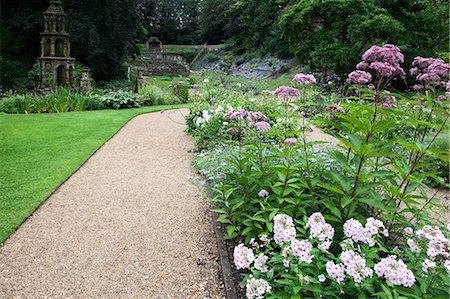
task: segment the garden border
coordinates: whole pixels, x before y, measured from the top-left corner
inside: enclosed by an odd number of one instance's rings
[[[235,283],[233,279],[232,269],[231,267],[230,260],[228,255],[227,246],[223,236],[223,232],[220,230],[220,226],[217,220],[218,214],[216,213],[212,213],[213,215],[214,227],[214,231],[216,238],[217,243],[222,275],[222,279],[224,284],[225,295],[227,299],[237,299],[237,293],[235,287]]]

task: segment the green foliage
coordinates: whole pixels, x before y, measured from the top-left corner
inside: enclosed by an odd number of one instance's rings
[[[281,31],[278,22],[279,18],[283,11],[284,6],[289,2],[285,0],[271,0],[267,1],[249,0],[241,0],[235,2],[230,8],[229,12],[231,21],[229,26],[232,31],[232,37],[229,42],[231,51],[236,54],[241,54],[246,51],[259,51],[263,54],[273,54],[283,56],[289,56],[289,52],[287,44],[281,37]]]
[[[116,92],[111,92],[103,96],[102,97],[103,105],[108,109],[119,109],[134,108],[138,108],[142,106],[142,104],[139,100],[137,96],[130,92],[122,91],[118,91]]]
[[[398,45],[405,53],[408,61],[420,54],[427,55],[433,55],[448,48],[448,35],[444,34],[448,27],[448,19],[445,15],[448,7],[447,1],[435,1],[423,0],[414,2],[401,0],[397,1],[329,0],[321,1],[303,0],[288,8],[281,18],[280,23],[284,36],[288,39],[291,51],[301,63],[308,64],[313,68],[328,69],[333,69],[340,74],[349,72],[360,56],[370,45],[388,42]]]
[[[35,87],[38,82],[34,78],[29,78],[28,69],[20,61],[16,61],[0,58],[0,70],[1,68],[0,77],[0,87],[3,92],[9,91],[10,90],[22,92],[29,90]]]

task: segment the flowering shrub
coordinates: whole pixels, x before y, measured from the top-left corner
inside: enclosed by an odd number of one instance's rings
[[[427,252],[420,249],[412,250],[401,241],[402,249],[386,241],[387,234],[381,221],[373,218],[368,218],[365,225],[354,219],[344,222],[344,240],[334,237],[334,228],[326,221],[321,213],[315,213],[303,222],[296,220],[300,228],[295,230],[293,218],[280,213],[274,217],[273,243],[265,233],[258,241],[251,240],[251,248],[239,243],[235,250],[234,255],[236,267],[249,269],[251,274],[245,276],[246,293],[248,298],[260,298],[264,295],[271,295],[277,298],[295,298],[314,297],[337,298],[367,298],[371,297],[386,298],[400,298],[399,296],[422,298],[444,296],[448,295],[450,264],[450,241],[438,227],[426,226],[415,233],[414,237],[423,241],[420,248],[428,248]],[[339,243],[341,248],[330,250],[332,242]],[[434,242],[440,244],[439,253],[433,249],[437,246]],[[256,284],[264,287],[255,292]],[[404,231],[412,236],[412,228]],[[322,246],[325,242],[330,243],[326,248]]]

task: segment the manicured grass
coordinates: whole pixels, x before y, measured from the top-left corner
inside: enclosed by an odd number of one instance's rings
[[[155,106],[136,109],[91,111],[47,114],[0,114],[0,245],[12,233],[16,230],[21,223],[64,181],[94,152],[102,145],[130,119],[139,114],[166,109],[189,107],[185,104],[173,106]]]

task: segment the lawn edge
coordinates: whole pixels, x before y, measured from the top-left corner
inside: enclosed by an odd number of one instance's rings
[[[189,108],[189,104],[179,104],[177,105],[160,105],[161,109],[156,109],[158,110],[148,112],[144,112],[144,111],[133,116],[117,129],[117,131],[115,132],[96,149],[65,179],[47,196],[39,203],[31,213],[20,222],[17,226],[0,244],[0,249],[4,246],[11,236],[15,234],[20,227],[31,217],[35,214],[38,209],[53,195],[59,190],[61,186],[65,183],[78,171],[107,143],[113,138],[131,121],[135,118],[142,115],[147,114],[159,112],[165,110],[174,110],[186,108]]]

